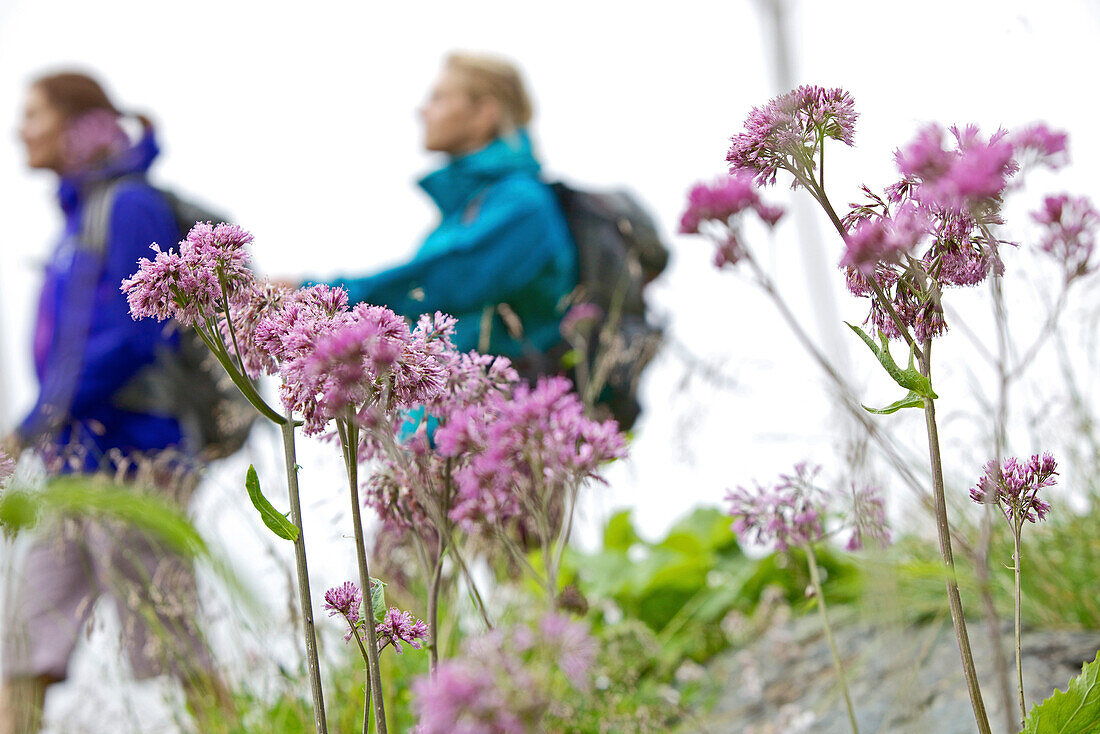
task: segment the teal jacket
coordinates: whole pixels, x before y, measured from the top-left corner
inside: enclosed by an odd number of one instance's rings
[[[484,312],[492,313],[488,352],[516,359],[533,352],[544,353],[559,342],[560,303],[577,285],[577,254],[563,214],[551,188],[539,179],[539,166],[525,131],[499,138],[478,151],[451,159],[448,164],[418,182],[440,209],[442,220],[409,262],[370,276],[337,278],[330,283],[348,289],[350,301],[383,305],[414,321],[421,313],[446,312],[458,319],[454,343],[462,351],[478,348]],[[496,305],[507,304],[522,326],[522,337],[513,336]]]

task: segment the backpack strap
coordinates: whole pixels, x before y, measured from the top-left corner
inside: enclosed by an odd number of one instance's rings
[[[78,246],[82,249],[98,255],[103,255],[106,251],[110,233],[110,221],[118,186],[122,179],[112,179],[91,185],[85,191],[81,217]]]

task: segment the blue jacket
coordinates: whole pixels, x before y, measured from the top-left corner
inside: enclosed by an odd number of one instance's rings
[[[559,342],[560,301],[577,286],[577,253],[554,193],[539,177],[539,167],[526,131],[496,140],[478,151],[451,159],[447,165],[418,182],[440,209],[442,220],[409,262],[371,276],[337,278],[331,284],[347,288],[351,301],[384,305],[413,321],[421,314],[440,310],[459,319],[454,341],[461,351],[478,348],[484,310],[494,309],[488,352],[516,358],[535,352],[544,352]],[[517,315],[523,331],[522,338],[513,337],[495,307],[504,302]]]
[[[144,176],[160,150],[150,132],[143,139],[95,174],[61,179],[58,196],[65,220],[63,235],[46,267],[34,340],[34,361],[41,388],[35,406],[17,430],[24,443],[41,440],[60,448],[76,444],[86,451],[85,468],[90,471],[102,465],[112,448],[126,454],[160,449],[181,444],[180,423],[173,417],[128,412],[115,407],[112,399],[142,367],[153,362],[159,349],[174,348],[175,337],[166,336],[164,326],[152,320],[134,321],[130,316],[126,297],[120,291],[121,281],[135,272],[138,258],[149,255],[153,241],[170,248],[179,240],[179,230],[171,209],[163,196],[145,182]],[[80,239],[86,191],[95,183],[118,176],[128,177],[119,184],[110,215],[105,246],[98,248]]]

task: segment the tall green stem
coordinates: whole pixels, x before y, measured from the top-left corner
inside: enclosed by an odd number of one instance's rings
[[[947,513],[942,466],[941,452],[939,443],[934,401],[924,397],[924,404],[933,490],[933,500],[941,557],[947,572],[946,585],[950,611],[962,662],[963,670],[974,715],[980,734],[992,734],[982,696],[967,632],[966,623],[961,602],[951,546],[950,529]],[[931,339],[924,341],[923,357],[920,361],[921,373],[930,380]]]
[[[348,420],[345,424],[342,432],[351,506],[358,567],[364,598],[365,614],[369,620],[367,626],[367,652],[369,687],[374,706],[376,730],[379,734],[386,734],[387,729],[377,646],[374,631],[373,597],[363,531],[358,490],[358,460],[359,428],[352,420]],[[364,713],[364,732],[367,732],[369,713],[369,708]]]
[[[317,734],[327,734],[327,727],[317,650],[316,638],[306,556],[304,533],[300,507],[293,419],[288,415],[280,427],[282,432],[292,521],[298,530],[298,536],[294,543],[298,588],[306,650],[306,656],[310,679],[314,715]]]
[[[808,543],[803,546],[807,554],[808,564],[819,610],[827,640],[836,670],[853,734],[859,734],[858,727],[844,669],[832,631],[828,616],[826,603],[820,579],[818,566],[812,544]]]
[[[1016,522],[1013,528],[1014,552],[1014,573],[1015,577],[1014,602],[1014,624],[1016,661],[1021,730],[1024,726],[1026,718],[1026,707],[1022,667],[1021,622],[1022,593],[1021,588],[1021,532],[1020,523]]]

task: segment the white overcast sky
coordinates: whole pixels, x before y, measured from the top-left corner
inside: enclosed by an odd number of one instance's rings
[[[828,462],[834,447],[816,379],[766,303],[743,279],[711,269],[709,248],[673,233],[687,187],[722,171],[727,141],[750,109],[776,93],[770,31],[754,0],[646,4],[618,2],[284,2],[0,0],[0,127],[12,133],[0,135],[0,386],[0,427],[12,424],[34,398],[28,346],[40,265],[59,226],[50,175],[26,172],[15,130],[27,81],[41,72],[76,65],[103,78],[120,107],[147,112],[158,122],[164,152],[154,178],[227,212],[256,235],[255,256],[262,270],[281,275],[365,271],[407,255],[434,222],[434,211],[412,182],[438,162],[421,152],[416,110],[445,52],[455,48],[490,50],[512,57],[523,66],[537,104],[535,133],[548,173],[590,186],[628,185],[652,205],[673,246],[675,262],[653,293],[681,342],[741,381],[740,389],[726,393],[697,383],[681,392],[682,362],[666,355],[644,386],[648,409],[632,462],[615,469],[612,489],[598,490],[600,514],[615,505],[635,505],[642,525],[654,533],[696,502],[717,502],[728,485],[768,476],[802,457]],[[861,114],[855,150],[831,149],[829,186],[837,205],[852,201],[856,183],[889,183],[892,151],[926,121],[977,122],[988,128],[1042,119],[1070,130],[1074,165],[1055,185],[1088,194],[1100,155],[1094,115],[1100,17],[1093,2],[1058,0],[1039,6],[1030,2],[814,2],[788,1],[795,81],[848,88]],[[793,220],[786,221],[772,242],[756,237],[793,301],[807,316],[806,285]],[[841,295],[837,309],[843,319],[862,320],[863,306]],[[838,259],[838,244],[829,238],[820,245],[826,267]],[[786,202],[793,198],[781,183],[771,199]],[[838,287],[840,277],[829,267],[823,277]]]

